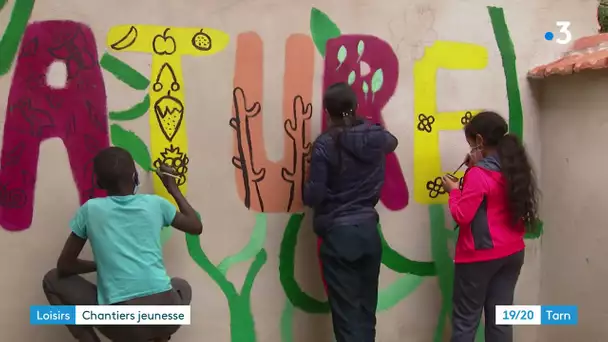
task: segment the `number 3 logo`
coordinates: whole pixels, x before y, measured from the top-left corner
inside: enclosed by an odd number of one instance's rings
[[[560,33],[564,34],[565,37],[556,39],[557,44],[567,44],[571,41],[572,37],[572,35],[570,31],[569,32],[569,28],[571,24],[569,21],[557,21],[556,24],[560,29]]]

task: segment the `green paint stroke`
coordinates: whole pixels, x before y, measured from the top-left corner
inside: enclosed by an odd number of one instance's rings
[[[143,100],[132,107],[128,109],[121,111],[109,111],[109,119],[117,121],[124,121],[133,120],[138,118],[146,114],[149,108],[150,104],[150,98],[147,93]]]
[[[433,276],[437,274],[434,262],[427,262],[413,261],[403,256],[393,249],[390,246],[385,239],[380,224],[378,224],[378,229],[381,237],[382,245],[382,263],[390,269],[398,273],[405,273],[420,276]]]
[[[511,133],[516,135],[523,141],[523,111],[517,73],[516,62],[516,56],[513,42],[510,36],[503,9],[499,7],[488,6],[488,10],[496,42],[501,55],[502,63],[505,77],[509,110],[509,125]],[[543,224],[542,220],[534,224],[533,229],[527,229],[525,239],[536,239],[543,235]]]
[[[294,307],[289,300],[286,299],[284,308],[281,315],[280,324],[281,342],[293,342],[293,335],[294,337],[293,328],[293,321],[295,312]]]
[[[116,124],[112,124],[110,127],[110,132],[112,143],[115,146],[126,149],[133,157],[136,163],[143,169],[147,171],[153,170],[151,158],[149,151],[146,145],[134,132],[127,130]]]
[[[226,276],[211,262],[201,247],[200,236],[194,235],[186,234],[186,241],[189,253],[191,257],[200,268],[204,270],[217,285],[226,297],[229,306],[230,320],[231,342],[256,342],[255,324],[251,310],[251,293],[254,281],[263,266],[267,260],[267,254],[265,249],[261,248],[257,253],[247,272],[240,294],[235,288],[234,284],[227,280]]]
[[[267,215],[263,213],[256,214],[256,215],[254,228],[249,241],[245,247],[239,253],[227,257],[223,260],[220,263],[217,267],[220,272],[225,275],[231,266],[248,260],[255,256],[264,246],[267,229]]]
[[[393,307],[416,290],[422,283],[425,278],[410,274],[405,274],[386,288],[381,290],[378,297],[377,312],[385,311]]]
[[[328,40],[339,37],[341,35],[341,31],[333,21],[323,12],[318,9],[313,7],[311,10],[310,21],[310,29],[312,38],[315,45],[320,54],[324,57],[326,50],[326,45]]]
[[[544,229],[544,222],[541,220],[539,220],[535,222],[526,227],[526,232],[524,237],[527,239],[537,239],[541,237],[543,233]]]
[[[298,238],[298,234],[305,214],[293,214],[288,221],[281,244],[279,256],[279,275],[282,286],[288,299],[294,307],[298,308],[308,313],[317,314],[328,313],[329,309],[328,302],[319,300],[314,298],[303,291],[295,278],[295,252]],[[435,269],[433,263],[428,263],[412,261],[402,256],[389,247],[382,236],[383,246],[383,263],[386,254],[393,255],[388,258],[395,258],[396,260],[390,261],[394,269],[397,269],[399,273],[404,273],[408,275],[401,278],[391,285],[386,288],[379,291],[379,298],[378,311],[387,310],[395,305],[410,294],[419,286],[422,281],[421,276],[431,275],[435,275]],[[379,225],[379,231],[381,234],[381,228]]]
[[[501,55],[503,68],[506,82],[507,95],[509,107],[509,124],[511,132],[521,138],[523,138],[523,109],[522,107],[516,65],[516,57],[513,43],[511,39],[502,8],[489,6],[488,11],[493,29],[495,38]]]
[[[120,80],[129,86],[137,90],[145,90],[149,84],[149,80],[144,76],[136,70],[130,66],[119,59],[111,55],[106,52],[103,56],[100,61],[100,65],[107,71],[113,74],[116,78]]]
[[[442,205],[438,204],[436,205],[430,205],[428,209],[431,233],[431,253],[435,262],[442,299],[442,303],[433,342],[442,342],[447,319],[451,316],[452,309],[452,297],[454,270],[453,260],[450,256],[448,246],[450,237],[446,230],[444,211]]]
[[[302,290],[295,278],[295,254],[299,230],[304,217],[303,213],[292,214],[287,224],[281,243],[279,255],[279,276],[281,284],[288,299],[294,307],[298,308],[308,313],[318,314],[329,312],[329,306],[327,301],[321,301],[314,298],[309,295]]]
[[[16,0],[12,10],[8,24],[0,41],[0,76],[5,75],[10,70],[16,54],[18,50],[19,44],[22,38],[34,6],[34,0]],[[0,3],[0,11],[6,5],[7,0],[3,0]]]

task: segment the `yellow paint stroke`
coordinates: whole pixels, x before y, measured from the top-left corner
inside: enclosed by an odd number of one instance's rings
[[[219,30],[207,28],[194,28],[168,27],[148,25],[124,25],[111,28],[107,38],[107,45],[111,50],[120,51],[151,53],[152,58],[150,86],[148,90],[150,98],[150,141],[153,166],[158,167],[162,161],[174,167],[180,176],[178,183],[184,195],[187,189],[188,157],[188,149],[186,117],[186,103],[184,98],[185,88],[182,70],[181,59],[182,55],[199,56],[211,55],[223,50],[229,42],[229,35]],[[155,193],[169,200],[173,201],[158,178],[154,176],[154,187]]]
[[[488,62],[488,52],[483,46],[467,43],[443,41],[437,41],[431,46],[426,48],[423,58],[414,63],[414,104],[415,112],[414,135],[414,199],[421,204],[438,204],[447,203],[447,196],[441,195],[434,198],[430,197],[427,182],[432,181],[446,173],[454,170],[442,170],[439,143],[439,131],[454,130],[461,130],[463,125],[461,120],[467,111],[474,115],[480,111],[466,110],[462,111],[437,113],[436,90],[437,70],[441,68],[452,70],[477,70],[484,69]],[[418,129],[419,119],[419,114],[423,114],[427,117],[434,116],[431,132]],[[464,174],[460,172],[456,175],[460,177]]]

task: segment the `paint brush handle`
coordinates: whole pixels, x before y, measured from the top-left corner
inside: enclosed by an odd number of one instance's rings
[[[180,178],[180,176],[173,174],[165,172],[160,172],[160,174],[168,176],[173,178],[176,179]]]
[[[159,176],[164,175],[171,177],[175,179],[179,179],[180,177],[179,175],[171,174],[173,173],[164,172],[159,169],[155,169],[157,170],[154,170]]]
[[[467,162],[466,160],[461,164],[460,165],[454,172],[451,173],[454,174],[460,170],[466,163]]]

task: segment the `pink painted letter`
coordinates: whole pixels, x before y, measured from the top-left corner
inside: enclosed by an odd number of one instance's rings
[[[397,86],[399,70],[399,62],[391,46],[386,42],[374,36],[366,35],[343,35],[337,38],[329,40],[326,47],[324,78],[324,89],[336,82],[348,82],[357,93],[359,104],[358,114],[375,123],[384,124],[381,111],[395,92]],[[409,196],[407,185],[395,153],[387,155],[386,178],[381,195],[382,202],[390,210],[399,210],[407,207]],[[322,120],[324,127],[327,123],[326,120]],[[344,62],[340,61],[345,54]],[[364,69],[367,65],[369,70]]]
[[[27,229],[32,223],[34,195],[40,144],[47,139],[56,137],[61,138],[67,151],[73,175],[82,204],[92,197],[104,196],[103,192],[95,187],[92,168],[92,159],[99,150],[109,146],[105,87],[98,61],[95,40],[91,29],[80,23],[68,21],[44,21],[30,24],[25,31],[17,61],[8,100],[0,163],[0,223],[6,230],[17,231]],[[49,87],[46,82],[46,76],[49,66],[55,61],[66,63],[67,81],[64,88],[58,89]]]

